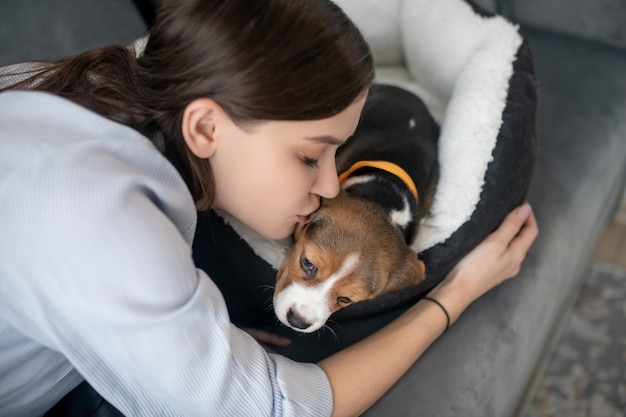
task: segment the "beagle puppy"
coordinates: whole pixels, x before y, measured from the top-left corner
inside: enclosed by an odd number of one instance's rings
[[[356,132],[338,151],[336,158],[341,190],[335,199],[322,199],[320,209],[310,216],[306,224],[298,224],[294,233],[294,244],[279,268],[273,299],[275,314],[282,323],[299,332],[310,333],[324,326],[331,314],[349,305],[418,284],[424,280],[426,271],[424,263],[410,247],[416,237],[421,218],[428,213],[438,180],[437,143],[439,128],[420,99],[411,93],[398,87],[379,85],[372,88]]]

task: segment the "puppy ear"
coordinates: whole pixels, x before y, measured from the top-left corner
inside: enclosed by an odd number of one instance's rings
[[[294,241],[295,241],[299,240],[301,235],[304,231],[305,229],[306,223],[297,223],[294,230],[293,235]]]
[[[288,266],[287,265],[285,261],[282,261],[284,262],[280,265],[276,275],[276,282],[280,281],[280,280],[285,273]]]
[[[298,241],[305,230],[320,226],[321,224],[325,223],[325,218],[321,211],[319,210],[312,214],[306,223],[297,223],[294,230],[293,235],[294,241]]]
[[[403,289],[415,285],[419,284],[425,280],[426,272],[425,263],[419,259],[415,253],[409,250],[402,267],[397,270],[391,272],[389,279],[382,293],[386,293]]]

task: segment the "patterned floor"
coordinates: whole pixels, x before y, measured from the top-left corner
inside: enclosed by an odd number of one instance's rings
[[[579,294],[573,310],[559,339],[552,352],[546,371],[540,382],[534,399],[525,417],[626,417],[626,269],[602,262],[597,261],[592,264],[589,277]]]

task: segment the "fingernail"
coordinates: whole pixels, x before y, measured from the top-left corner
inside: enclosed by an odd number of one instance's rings
[[[292,340],[284,337],[281,337],[282,341],[286,344],[289,345],[287,344],[291,344]]]
[[[516,213],[520,218],[525,219],[529,216],[531,212],[531,208],[529,204],[525,203],[519,207],[516,211]]]

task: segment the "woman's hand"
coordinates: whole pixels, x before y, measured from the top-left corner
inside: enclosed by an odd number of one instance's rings
[[[273,352],[270,346],[279,347],[284,347],[288,346],[291,342],[291,340],[287,338],[268,332],[256,329],[248,328],[242,328],[245,332],[249,334],[269,353]]]
[[[435,288],[429,295],[442,303],[451,315],[453,323],[465,308],[475,300],[491,289],[508,279],[518,274],[522,263],[530,247],[538,235],[538,228],[535,217],[529,204],[524,203],[508,215],[497,229],[459,262],[442,283]]]

